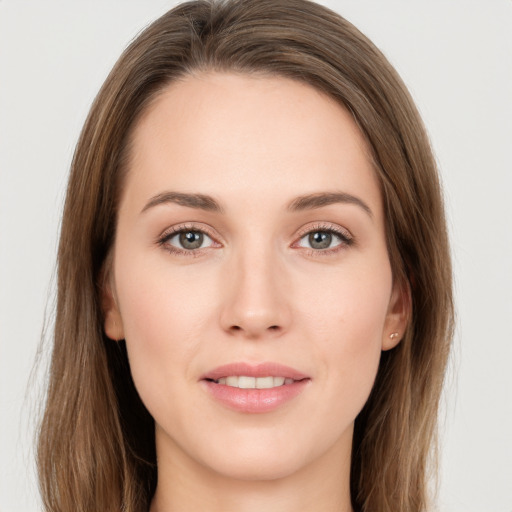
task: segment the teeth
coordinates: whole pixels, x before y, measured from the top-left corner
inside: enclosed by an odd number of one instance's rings
[[[282,385],[283,384],[278,382],[283,378],[277,377],[275,378],[271,376],[267,377],[255,378],[255,384],[256,388],[260,389],[264,389],[271,388],[273,387]],[[275,379],[277,382],[274,382]]]
[[[233,376],[231,377],[227,377],[226,380],[226,385],[234,387],[238,387],[238,378],[237,376]]]
[[[282,386],[285,382],[285,378],[283,377],[273,377],[273,386]],[[293,380],[292,381],[293,383]]]
[[[227,377],[219,378],[216,383],[220,384],[245,389],[266,389],[279,386],[292,384],[294,380],[290,378],[280,377],[281,376],[275,377],[270,376],[264,377],[236,376],[229,376]]]
[[[239,377],[238,378],[238,387],[243,389],[256,388],[256,377],[241,376]]]

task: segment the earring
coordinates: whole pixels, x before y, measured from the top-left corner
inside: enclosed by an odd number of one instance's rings
[[[395,340],[399,335],[399,333],[398,332],[394,332],[389,335],[389,337],[391,340]]]

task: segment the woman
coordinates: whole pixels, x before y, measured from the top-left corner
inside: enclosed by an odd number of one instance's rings
[[[379,51],[349,23],[321,6],[303,0],[188,2],[164,15],[141,34],[121,56],[94,103],[76,149],[67,193],[59,252],[58,299],[55,340],[47,404],[39,439],[39,467],[42,493],[47,510],[270,510],[409,511],[426,509],[429,460],[435,436],[436,414],[451,337],[452,317],[451,270],[441,194],[435,164],[422,123],[403,83]]]

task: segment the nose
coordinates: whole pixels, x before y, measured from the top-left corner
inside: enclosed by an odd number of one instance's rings
[[[291,320],[290,303],[287,294],[286,272],[278,257],[270,249],[261,251],[247,251],[243,254],[233,255],[227,270],[227,279],[225,280],[224,297],[220,319],[222,328],[230,334],[252,339],[276,336],[280,335],[288,329]]]

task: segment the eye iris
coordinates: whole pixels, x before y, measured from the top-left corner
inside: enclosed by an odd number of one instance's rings
[[[328,248],[331,244],[332,240],[332,234],[328,232],[321,231],[315,232],[310,234],[308,238],[309,238],[309,243],[312,248],[317,249],[324,249]]]
[[[180,233],[179,238],[180,243],[183,248],[188,249],[196,249],[201,247],[203,243],[204,236],[201,232],[193,231],[188,231]]]

